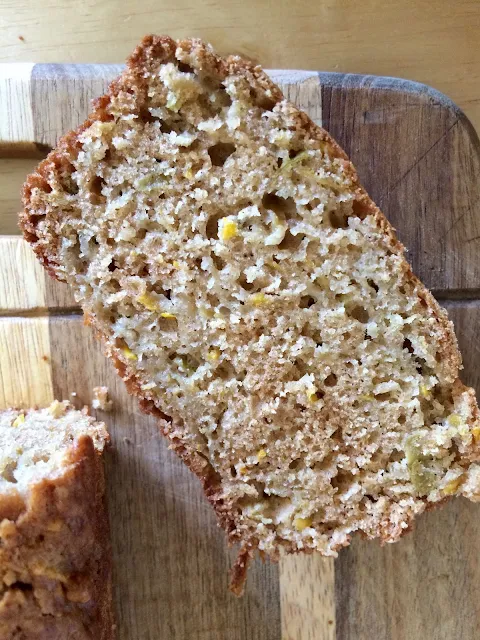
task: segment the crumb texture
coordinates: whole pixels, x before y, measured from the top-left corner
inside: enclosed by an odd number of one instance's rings
[[[165,429],[184,459],[202,473],[208,468],[216,502],[227,513],[230,537],[247,541],[274,556],[280,551],[316,550],[334,556],[355,531],[392,542],[411,526],[415,514],[453,494],[478,497],[478,443],[480,431],[474,394],[457,380],[460,361],[451,322],[411,271],[388,222],[359,185],[355,171],[337,144],[284,98],[261,70],[236,57],[219,59],[209,46],[196,40],[180,41],[154,37],[146,39],[89,122],[62,143],[25,185],[24,231],[41,259],[57,278],[67,281],[131,389],[171,419]]]
[[[97,423],[83,412],[76,411],[66,402],[54,402],[48,409],[24,411],[10,410],[0,412],[0,637],[4,640],[66,640],[111,640],[112,634],[110,553],[107,517],[104,502],[104,482],[101,455],[108,436],[103,424]]]

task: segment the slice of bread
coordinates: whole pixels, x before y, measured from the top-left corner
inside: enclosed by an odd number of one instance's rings
[[[23,233],[51,275],[70,284],[89,321],[130,390],[140,398],[144,408],[163,417],[163,429],[177,453],[203,481],[205,490],[231,540],[243,543],[233,577],[233,589],[240,591],[248,560],[256,548],[276,559],[280,552],[315,551],[334,556],[356,530],[368,537],[394,542],[410,528],[415,515],[457,493],[476,500],[480,485],[480,426],[474,393],[457,379],[461,362],[451,322],[430,294],[412,273],[390,224],[361,187],[353,166],[331,137],[288,101],[260,68],[235,56],[221,59],[202,41],[150,36],[133,53],[122,76],[113,83],[87,122],[64,138],[24,185]]]
[[[54,402],[49,409],[22,411],[11,409],[0,412],[0,639],[5,640],[21,639],[52,640],[108,640],[112,639],[111,567],[108,522],[104,502],[104,483],[102,453],[108,438],[105,426],[82,412],[74,410],[68,403]]]

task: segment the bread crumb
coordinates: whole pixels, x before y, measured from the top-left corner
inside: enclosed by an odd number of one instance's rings
[[[108,387],[104,386],[93,387],[92,394],[93,392],[92,408],[108,412],[113,409],[113,402],[109,398],[109,392]]]
[[[60,402],[56,400],[54,400],[49,407],[48,410],[50,413],[54,418],[58,418],[65,414],[67,407],[65,402]]]

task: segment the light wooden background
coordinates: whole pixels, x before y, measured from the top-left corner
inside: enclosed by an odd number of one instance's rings
[[[121,62],[132,47],[147,32],[167,33],[173,37],[196,35],[210,41],[223,52],[237,52],[259,59],[266,68],[290,68],[400,76],[429,84],[446,93],[463,109],[476,127],[480,129],[480,0],[337,0],[163,0],[84,0],[75,2],[65,0],[0,0],[0,62]]]
[[[67,0],[0,0],[0,62],[121,62],[146,32],[167,33],[173,37],[198,36],[210,41],[221,52],[235,52],[257,59],[267,68],[283,68],[362,73],[401,77],[429,84],[450,96],[465,112],[476,128],[480,130],[480,0],[312,0],[136,0],[85,0],[74,2]],[[0,233],[15,233],[15,216],[18,205],[18,193],[23,177],[34,165],[28,160],[3,160],[0,156],[0,196],[3,216],[0,220]]]

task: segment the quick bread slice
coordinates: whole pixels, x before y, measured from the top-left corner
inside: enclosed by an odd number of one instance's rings
[[[0,412],[0,639],[7,640],[111,640],[113,636],[111,589],[111,567],[108,523],[104,500],[104,481],[102,453],[109,437],[102,423],[97,423],[84,412],[76,411],[67,403],[54,402],[49,409],[22,411],[11,409]]]
[[[222,60],[202,41],[149,36],[132,55],[123,74],[97,102],[89,120],[67,136],[26,181],[21,225],[26,238],[51,275],[70,284],[87,318],[132,393],[140,398],[143,408],[158,415],[171,445],[200,479],[230,539],[243,545],[233,576],[233,589],[240,591],[249,558],[256,548],[276,559],[280,552],[314,551],[333,556],[356,532],[391,543],[411,528],[415,515],[455,494],[478,499],[480,478],[480,426],[474,393],[457,379],[461,361],[451,323],[436,301],[412,273],[393,229],[360,185],[354,168],[332,137],[286,100],[261,68],[234,56]]]

